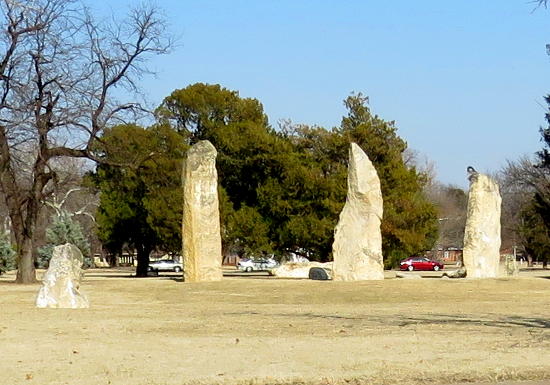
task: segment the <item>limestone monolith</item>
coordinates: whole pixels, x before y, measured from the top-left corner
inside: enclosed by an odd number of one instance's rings
[[[383,202],[378,175],[372,163],[362,149],[356,144],[352,142],[349,153],[348,188],[345,206],[340,214],[339,221],[335,229],[333,248],[333,279],[341,281],[374,280],[384,279],[382,249],[382,241],[380,225],[383,213]]]
[[[471,169],[469,178],[470,182],[467,212],[467,216],[464,239],[463,260],[467,273],[467,278],[493,278],[498,276],[500,255],[501,233],[500,217],[501,213],[501,198],[498,185],[495,181],[486,175],[478,173]]]
[[[42,286],[38,294],[36,301],[36,306],[40,308],[89,308],[89,303],[86,297],[81,293],[79,289],[82,276],[82,266],[84,259],[82,254],[78,248],[72,244],[69,243],[54,247],[52,257],[49,263],[49,267],[42,280]]]
[[[182,232],[183,252],[184,281],[189,282],[217,281],[222,279],[221,261],[222,263],[219,209],[219,203],[218,199],[216,161],[217,151],[209,141],[200,141],[189,149],[183,170],[184,207]]]

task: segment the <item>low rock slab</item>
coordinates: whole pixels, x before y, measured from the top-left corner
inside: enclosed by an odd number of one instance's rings
[[[465,267],[461,267],[457,269],[442,270],[437,271],[417,271],[413,272],[405,271],[399,271],[395,273],[395,278],[409,279],[432,278],[465,278],[467,274]]]
[[[309,279],[310,270],[312,267],[323,268],[327,273],[329,279],[333,278],[332,277],[332,262],[323,263],[313,262],[306,263],[286,263],[279,266],[275,268],[270,271],[271,275],[281,278],[290,278]]]

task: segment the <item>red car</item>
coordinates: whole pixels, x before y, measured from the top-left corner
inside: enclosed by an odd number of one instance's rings
[[[400,270],[407,270],[411,271],[416,270],[432,270],[437,271],[444,268],[444,265],[437,261],[431,260],[425,257],[410,257],[400,262]]]

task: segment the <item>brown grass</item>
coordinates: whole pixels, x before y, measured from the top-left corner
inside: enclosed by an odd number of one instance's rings
[[[10,276],[0,279],[0,384],[78,385],[99,384],[165,385],[194,383],[203,384],[385,384],[408,383],[417,384],[488,381],[550,379],[550,280],[539,277],[487,280],[397,279],[352,283],[273,279],[262,277],[229,277],[218,283],[182,283],[176,275],[142,279],[128,278],[129,272],[94,270],[88,273],[82,286],[92,305],[86,310],[38,309],[33,307],[38,285],[20,286],[8,282]]]

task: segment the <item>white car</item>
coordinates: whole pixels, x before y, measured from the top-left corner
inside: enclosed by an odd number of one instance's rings
[[[150,262],[148,268],[149,271],[156,271],[154,272],[165,271],[180,272],[184,269],[183,268],[182,264],[174,260],[157,260],[159,261]]]
[[[277,266],[279,263],[272,258],[252,259],[245,258],[240,260],[237,264],[237,268],[242,271],[248,272],[257,271],[265,271],[273,268]]]

